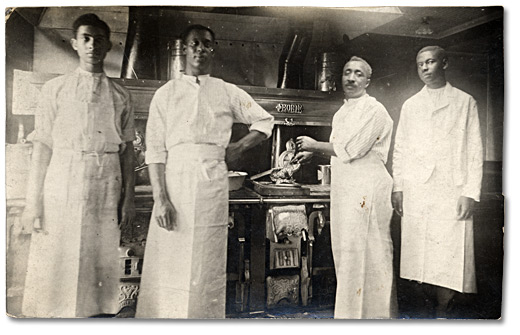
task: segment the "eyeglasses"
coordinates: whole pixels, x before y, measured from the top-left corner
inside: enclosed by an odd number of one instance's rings
[[[207,42],[203,43],[199,41],[192,41],[188,43],[187,46],[193,49],[195,49],[199,47],[203,48],[209,51],[209,52],[213,52],[214,50],[213,43],[211,42]]]

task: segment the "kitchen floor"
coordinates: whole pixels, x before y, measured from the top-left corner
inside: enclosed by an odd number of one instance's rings
[[[332,307],[328,308],[309,309],[299,308],[293,308],[259,312],[245,313],[241,313],[226,315],[226,319],[332,319],[334,312]],[[94,316],[96,318],[134,318],[135,314],[135,309],[131,308],[124,308],[116,315],[105,314]]]
[[[227,315],[226,318],[233,319],[333,319],[334,311],[332,306],[328,307],[308,307],[310,308],[299,307],[289,308],[291,307],[275,309],[267,311],[247,313],[240,313],[232,315]]]
[[[236,313],[226,315],[226,319],[333,319],[334,313],[334,306],[322,307],[310,307],[290,307],[274,309],[267,311]],[[418,304],[399,299],[401,304],[397,319],[430,319],[435,318],[433,307],[426,300],[426,304],[422,306],[418,306]],[[458,301],[458,303],[451,307],[447,319],[476,319],[489,318],[489,316],[479,313],[471,305],[468,301]],[[99,315],[94,317],[101,318],[134,318],[135,314],[135,309],[131,307],[125,307],[116,315]]]
[[[228,313],[225,319],[333,319],[334,313],[334,306],[315,306],[299,307],[287,306],[270,309],[266,311]],[[435,318],[435,315],[433,303],[424,297],[414,298],[408,294],[399,294],[397,298],[399,307],[397,319],[430,319]],[[476,295],[458,295],[450,305],[448,319],[493,319],[498,317],[494,315],[490,315],[485,306],[481,306],[475,301]],[[134,318],[135,314],[135,306],[124,307],[117,315],[99,315],[95,317],[108,318]],[[413,291],[418,285],[407,281],[401,281],[400,285],[408,285],[407,290]]]

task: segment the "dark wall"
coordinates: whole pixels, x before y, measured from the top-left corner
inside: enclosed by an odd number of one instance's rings
[[[423,47],[429,45],[437,45],[446,49],[449,57],[449,66],[447,72],[447,79],[454,86],[472,95],[478,103],[481,128],[484,144],[486,160],[501,161],[502,157],[504,106],[503,25],[502,19],[487,23],[457,34],[452,35],[440,40],[371,34],[365,34],[351,41],[349,53],[366,59],[371,65],[373,69],[371,84],[367,91],[384,105],[394,121],[394,135],[399,120],[400,110],[405,101],[420,90],[423,86],[416,72],[415,58],[418,51]],[[388,166],[391,171],[391,159]]]
[[[12,115],[13,69],[32,71],[33,61],[34,29],[32,24],[26,19],[20,15],[17,11],[13,11],[7,20],[5,25],[6,43],[6,99],[6,143],[16,143],[18,130],[18,122],[23,122],[26,134],[33,130],[34,124],[34,116],[28,116]]]

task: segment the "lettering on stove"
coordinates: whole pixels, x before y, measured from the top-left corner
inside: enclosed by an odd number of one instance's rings
[[[298,103],[278,103],[276,107],[275,107],[278,112],[281,113],[298,114],[302,114],[302,113],[304,109],[303,105]]]

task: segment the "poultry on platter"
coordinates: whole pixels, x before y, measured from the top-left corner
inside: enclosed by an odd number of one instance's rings
[[[300,167],[300,163],[291,163],[291,162],[295,155],[296,151],[296,146],[293,139],[290,139],[286,144],[287,150],[280,155],[278,163],[279,167],[272,170],[270,174],[270,179],[276,184],[293,184],[294,180],[293,175],[298,171]]]

